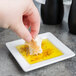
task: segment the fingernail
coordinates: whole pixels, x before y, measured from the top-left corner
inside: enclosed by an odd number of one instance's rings
[[[38,35],[33,35],[34,40],[37,36]]]
[[[27,38],[26,36],[26,41],[29,42],[33,39],[31,38],[33,37],[29,36]]]
[[[35,38],[35,36],[31,36],[33,37],[34,40]]]

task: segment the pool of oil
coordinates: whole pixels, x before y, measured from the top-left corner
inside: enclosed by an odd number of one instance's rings
[[[36,55],[30,55],[29,51],[27,55],[28,47],[28,45],[27,47],[24,43],[24,45],[20,45],[16,46],[16,47],[19,52],[29,64],[32,64],[40,62],[46,60],[50,59],[63,55],[63,53],[53,44],[47,39],[43,39],[41,45],[42,51],[44,51],[40,54]]]

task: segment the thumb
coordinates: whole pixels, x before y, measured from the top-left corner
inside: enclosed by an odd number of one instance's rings
[[[29,31],[24,25],[23,23],[19,23],[19,24],[12,27],[11,28],[13,31],[17,33],[17,35],[18,35],[26,41],[29,42],[32,40],[32,37]]]

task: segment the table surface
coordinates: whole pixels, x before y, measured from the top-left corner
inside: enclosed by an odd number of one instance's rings
[[[8,30],[0,29],[0,76],[76,76],[76,56],[70,59],[60,62],[50,65],[47,66],[33,71],[29,72],[28,73],[24,72],[23,71],[18,64],[14,58],[8,50],[6,46],[5,45],[6,42],[8,42],[19,39],[19,38],[15,33],[10,30]],[[45,25],[41,24],[40,34],[41,33],[50,32],[52,33],[67,46],[71,49],[76,53],[76,35],[73,35],[68,32],[68,27],[67,23],[64,22],[60,25]]]

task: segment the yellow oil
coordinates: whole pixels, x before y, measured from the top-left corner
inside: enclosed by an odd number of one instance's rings
[[[54,45],[47,39],[43,39],[42,42],[41,47],[43,51],[41,54],[35,55],[30,55],[28,52],[28,55],[26,51],[28,51],[28,46],[24,45],[26,44],[22,45],[19,45],[16,47],[17,49],[24,58],[29,64],[32,64],[40,62],[45,60],[50,59],[63,55],[63,54],[59,49],[54,46],[56,45]]]

